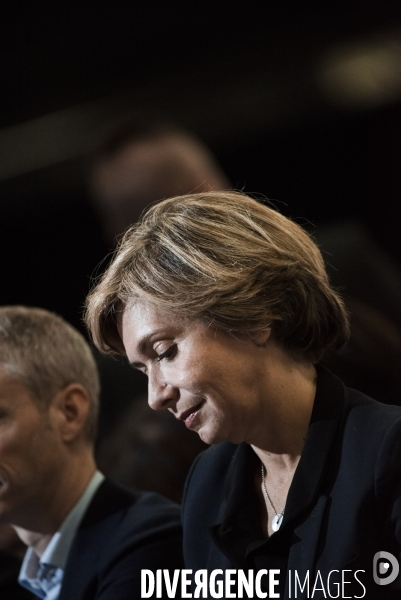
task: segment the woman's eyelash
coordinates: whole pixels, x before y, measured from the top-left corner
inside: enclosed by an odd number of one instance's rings
[[[171,358],[175,355],[176,351],[176,344],[172,344],[172,345],[159,355],[156,360],[159,362],[165,358]]]

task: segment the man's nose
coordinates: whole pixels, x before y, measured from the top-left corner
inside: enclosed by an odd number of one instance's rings
[[[175,405],[179,394],[178,389],[167,382],[160,376],[160,373],[153,372],[148,375],[149,378],[148,383],[148,405],[154,410],[160,410],[169,408]]]

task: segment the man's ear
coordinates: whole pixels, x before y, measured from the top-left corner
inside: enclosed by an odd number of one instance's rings
[[[262,347],[266,345],[269,340],[271,336],[271,328],[267,328],[256,332],[251,333],[252,340],[256,345]]]
[[[80,383],[72,383],[61,390],[55,395],[51,407],[56,415],[58,427],[63,441],[67,442],[71,442],[80,436],[85,428],[89,412],[91,399],[86,389]]]

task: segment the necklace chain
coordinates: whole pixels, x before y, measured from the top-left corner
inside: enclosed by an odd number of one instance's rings
[[[284,509],[278,513],[267,491],[265,480],[265,467],[261,461],[261,466],[262,486],[265,496],[269,503],[275,514],[272,520],[272,527],[274,531],[277,531],[281,525],[284,513]]]

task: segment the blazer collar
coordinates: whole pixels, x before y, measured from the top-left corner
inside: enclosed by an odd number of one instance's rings
[[[304,448],[293,479],[289,492],[281,531],[296,517],[305,510],[313,503],[322,487],[325,476],[332,465],[337,436],[342,421],[341,417],[344,403],[344,386],[340,379],[323,367],[317,366],[318,377],[315,400]],[[249,499],[253,494],[253,488],[254,460],[258,461],[255,454],[247,443],[238,445],[227,474],[225,489],[225,501],[219,515],[219,530],[220,536],[232,529],[238,522],[236,516],[241,512],[241,507],[247,506],[249,511]]]
[[[341,425],[344,402],[345,389],[342,381],[323,367],[317,367],[318,376],[315,400],[304,448],[289,491],[283,524],[298,515],[315,501],[319,492],[322,488],[325,477],[332,467],[335,453],[333,452]]]

